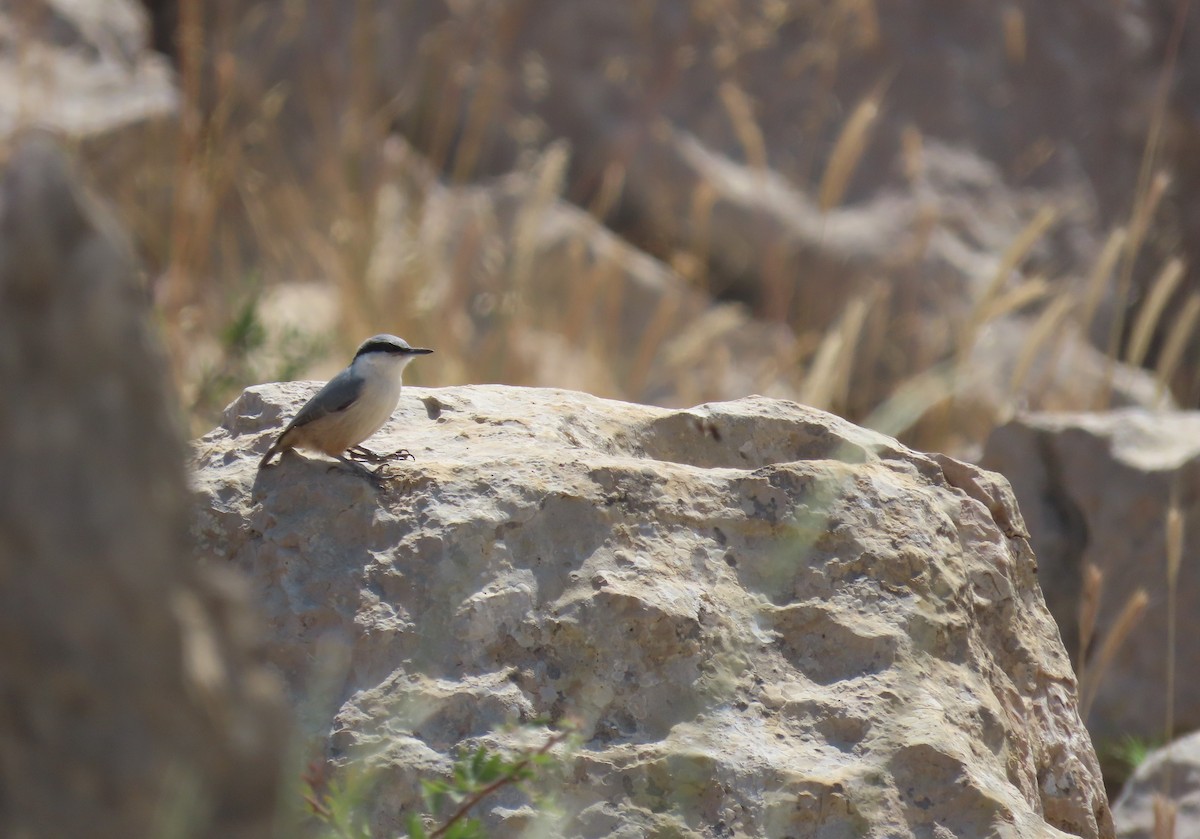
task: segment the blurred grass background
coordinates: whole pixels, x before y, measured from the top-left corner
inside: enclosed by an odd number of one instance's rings
[[[1117,10],[1056,12],[1020,2],[935,14],[916,1],[883,8],[873,0],[670,2],[631,4],[508,2],[205,3],[147,3],[154,43],[173,63],[179,107],[141,140],[148,150],[104,184],[143,253],[194,431],[204,431],[241,387],[262,380],[328,374],[364,335],[387,329],[438,348],[438,364],[411,373],[422,384],[486,382],[574,387],[621,399],[682,405],[758,392],[795,398],[900,435],[917,446],[972,455],[991,426],[1022,407],[1095,408],[1110,404],[1200,401],[1196,338],[1200,301],[1182,237],[1178,115],[1172,96],[1179,52],[1169,8],[1131,73],[1106,52],[1124,22]],[[1079,59],[1067,84],[1045,63],[1056,48]],[[1054,99],[1086,81],[1099,87],[1087,102],[1063,102],[1059,120]],[[1125,364],[1147,371],[1152,387],[1124,387]]]

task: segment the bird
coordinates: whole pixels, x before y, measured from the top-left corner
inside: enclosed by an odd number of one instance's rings
[[[297,448],[320,452],[333,457],[355,472],[378,484],[382,467],[374,471],[367,469],[361,462],[380,464],[397,459],[411,459],[412,455],[404,449],[385,455],[375,453],[360,445],[382,427],[398,404],[402,386],[402,371],[416,356],[433,353],[431,349],[410,346],[405,340],[390,334],[379,334],[365,340],[358,348],[350,364],[330,380],[306,403],[278,436],[260,461],[259,470],[266,468],[273,455]]]

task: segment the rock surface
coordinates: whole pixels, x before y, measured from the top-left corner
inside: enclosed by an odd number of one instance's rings
[[[448,770],[450,753],[460,744],[512,745],[517,735],[496,731],[506,721],[546,717],[579,721],[583,743],[568,755],[557,800],[564,816],[548,832],[560,836],[1112,837],[1111,820],[1090,740],[1077,715],[1073,673],[1037,585],[1035,563],[1007,485],[999,477],[947,458],[931,459],[822,412],[762,396],[679,411],[614,402],[566,391],[488,386],[404,390],[399,410],[371,445],[378,450],[409,448],[417,460],[391,467],[397,481],[382,493],[324,460],[296,455],[257,473],[257,458],[316,383],[251,387],[228,408],[222,425],[195,443],[194,484],[202,503],[195,532],[206,555],[248,572],[270,621],[271,656],[300,703],[317,692],[326,700],[308,720],[336,762],[364,760],[381,775],[372,810],[379,830],[396,832],[419,797],[417,779]],[[517,836],[533,818],[517,793],[505,793],[484,808],[491,836]]]
[[[87,836],[102,839],[172,835],[245,839],[270,836],[284,735],[280,684],[254,659],[256,641],[243,586],[220,568],[197,573],[187,541],[189,499],[184,471],[185,445],[172,400],[166,367],[128,248],[106,212],[81,193],[74,170],[49,136],[22,135],[0,179],[0,391],[0,606],[0,835],[14,839]]]
[[[1154,796],[1164,795],[1177,806],[1175,836],[1180,838],[1200,836],[1200,731],[1179,739],[1150,753],[1127,782],[1113,805],[1113,815],[1119,839],[1155,839]]]
[[[1104,573],[1104,595],[1097,624],[1098,635],[1108,633],[1131,591],[1144,586],[1150,597],[1148,608],[1100,682],[1088,727],[1098,742],[1112,742],[1125,735],[1147,738],[1160,737],[1166,713],[1166,516],[1174,486],[1184,518],[1184,547],[1177,592],[1181,622],[1190,621],[1200,597],[1200,519],[1200,412],[1149,412],[1131,409],[1097,414],[1027,414],[997,429],[987,443],[982,464],[1007,476],[1020,503],[1039,562],[1041,584],[1050,609],[1061,628],[1065,645],[1074,654],[1079,647],[1078,619],[1083,564],[1093,563]],[[1187,731],[1200,727],[1200,681],[1190,676],[1200,671],[1200,636],[1180,626],[1177,651],[1176,730]]]

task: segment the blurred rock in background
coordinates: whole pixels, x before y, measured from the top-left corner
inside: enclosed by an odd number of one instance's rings
[[[243,581],[223,566],[197,568],[188,537],[191,499],[184,472],[184,446],[174,394],[129,248],[107,212],[82,193],[64,154],[48,135],[28,132],[15,139],[0,180],[0,389],[0,622],[0,833],[8,837],[271,836],[285,729],[277,682],[262,666]]]
[[[197,167],[195,218],[204,246],[178,250],[220,287],[250,266],[273,277],[325,277],[334,287],[348,325],[380,310],[380,287],[399,318],[431,281],[413,255],[442,250],[460,291],[449,300],[510,316],[465,320],[449,304],[434,311],[463,351],[462,377],[550,384],[551,369],[526,362],[510,334],[551,331],[550,342],[602,373],[592,390],[673,405],[773,389],[864,421],[883,409],[914,444],[977,455],[987,432],[1017,406],[1049,410],[1152,403],[1150,379],[1110,363],[1110,332],[1126,333],[1142,293],[1115,290],[1122,266],[1103,245],[1134,210],[1143,145],[1169,21],[1154,7],[1018,3],[958,9],[926,0],[894,4],[626,4],[516,1],[499,3],[205,4],[192,20],[173,3],[150,3],[156,41],[177,63],[193,145],[220,138],[222,154]],[[407,138],[405,161],[430,168],[461,190],[517,171],[535,180],[521,213],[531,228],[561,200],[578,205],[706,298],[739,301],[755,320],[784,326],[781,339],[735,351],[766,354],[779,374],[706,375],[700,395],[653,387],[652,380],[675,381],[655,338],[675,334],[670,318],[641,334],[650,363],[608,366],[610,344],[570,326],[569,312],[531,295],[524,277],[544,275],[566,293],[587,299],[590,265],[577,254],[596,249],[583,229],[566,265],[529,238],[428,228],[403,269],[377,257],[397,234],[386,213],[387,185],[404,176],[387,165],[390,133]],[[1174,250],[1141,228],[1124,238],[1137,282],[1150,282]],[[1200,399],[1200,389],[1177,365],[1163,373],[1186,401]],[[175,273],[163,296],[181,307],[202,296]],[[487,369],[471,370],[479,344],[512,347]],[[565,141],[566,157],[557,178],[539,178],[540,163]],[[1164,318],[1138,360],[1153,365],[1173,318]],[[986,327],[1004,360],[974,364]],[[1182,301],[1191,285],[1185,274],[1172,298]],[[1067,374],[1055,358],[1076,359]],[[712,363],[695,351],[688,364]]]
[[[1025,414],[993,432],[981,463],[1009,477],[1029,527],[1043,591],[1081,674],[1098,664],[1102,640],[1112,634],[1130,595],[1142,588],[1148,594],[1145,609],[1099,680],[1088,723],[1100,746],[1115,744],[1122,737],[1161,738],[1167,706],[1168,562],[1167,517],[1173,502],[1179,511],[1184,539],[1175,589],[1180,619],[1190,626],[1200,595],[1200,432],[1200,412],[1153,413],[1134,409],[1104,413]],[[1200,682],[1195,677],[1200,660],[1200,635],[1185,628],[1177,637],[1174,724],[1180,733],[1200,728]],[[1094,638],[1080,639],[1079,615],[1087,610],[1088,590],[1082,582],[1086,565],[1092,565],[1104,576]],[[1089,643],[1083,666],[1078,662],[1081,639]]]
[[[81,3],[23,0],[0,5],[0,142],[23,125],[53,129],[80,153],[90,180],[117,208],[137,247],[156,264],[164,262],[166,241],[162,225],[170,219],[177,149],[179,96],[170,63],[148,48],[149,28],[146,16],[137,3],[114,0]]]
[[[1146,756],[1113,804],[1113,814],[1119,825],[1118,839],[1157,839],[1162,836],[1188,837],[1200,835],[1200,733],[1194,733],[1151,751]],[[1165,828],[1169,818],[1174,818],[1174,833],[1168,832]]]

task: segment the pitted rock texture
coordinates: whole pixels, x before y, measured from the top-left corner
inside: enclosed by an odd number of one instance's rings
[[[1002,478],[947,459],[941,463],[822,412],[761,396],[678,411],[608,401],[573,392],[491,386],[405,390],[394,418],[368,445],[381,452],[406,447],[417,459],[390,467],[396,481],[382,493],[323,459],[295,454],[256,474],[257,457],[317,384],[293,383],[252,387],[228,408],[223,424],[196,443],[194,483],[203,504],[196,532],[210,562],[229,562],[249,573],[270,619],[274,659],[301,703],[319,693],[329,701],[308,718],[335,761],[366,760],[382,775],[372,806],[376,827],[395,832],[419,798],[418,778],[445,771],[456,746],[509,746],[525,735],[496,731],[506,721],[545,717],[577,720],[583,744],[562,756],[565,769],[556,796],[561,813],[549,836],[1112,837],[1112,824],[1090,740],[1077,715],[1073,673],[1037,584],[1034,559]],[[483,808],[491,836],[519,836],[538,818],[511,789]]]

